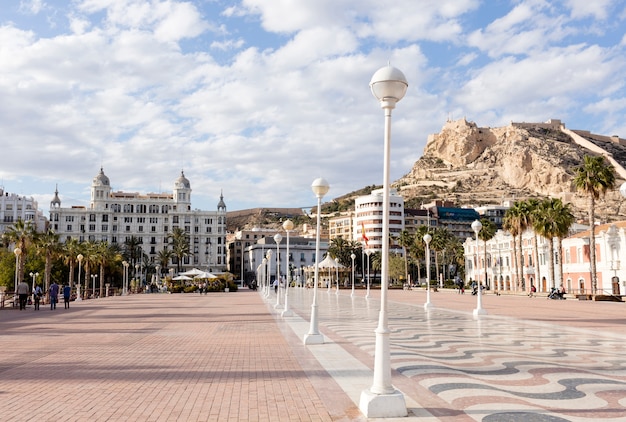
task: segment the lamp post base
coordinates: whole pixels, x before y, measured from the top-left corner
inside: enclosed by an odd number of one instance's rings
[[[433,305],[431,302],[426,302],[424,305],[424,310],[428,311],[429,310],[433,309],[434,306]]]
[[[480,316],[487,315],[487,311],[485,309],[481,308],[477,308],[473,310],[473,314],[474,318],[479,318]]]
[[[378,394],[372,393],[369,389],[362,391],[360,399],[359,408],[366,418],[381,418],[406,417],[408,414],[403,393],[395,389],[392,393],[386,394]]]
[[[289,309],[285,309],[281,314],[282,317],[288,317],[293,316],[293,312]]]
[[[324,342],[324,338],[322,334],[316,333],[318,334],[306,334],[303,341],[304,345],[323,344]]]

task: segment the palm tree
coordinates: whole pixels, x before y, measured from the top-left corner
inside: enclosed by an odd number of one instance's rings
[[[399,245],[402,246],[403,250],[405,270],[405,279],[408,283],[408,258],[409,248],[414,241],[414,237],[408,230],[404,229],[401,232],[397,240]]]
[[[50,282],[52,267],[52,262],[61,251],[62,249],[61,245],[59,241],[59,236],[52,229],[48,229],[45,233],[39,235],[36,240],[35,244],[37,249],[37,252],[45,257],[45,267],[44,272],[45,288],[44,292],[48,292]]]
[[[605,194],[607,191],[615,188],[615,172],[612,166],[606,162],[603,156],[585,156],[583,165],[576,169],[576,174],[573,182],[576,189],[589,196],[589,207],[588,211],[589,215],[590,233],[590,266],[592,286],[592,291],[594,295],[597,290],[596,253],[595,246],[595,201]]]
[[[177,271],[181,273],[181,265],[183,258],[192,255],[191,250],[189,243],[189,237],[183,229],[179,227],[175,227],[171,235],[170,244],[172,246],[172,250],[174,254],[177,258]]]
[[[142,240],[134,235],[128,238],[124,241],[123,252],[126,259],[130,264],[133,267],[138,263],[141,258],[142,253],[143,253],[141,248]]]
[[[3,243],[8,245],[13,244],[17,248],[21,249],[21,253],[22,259],[19,259],[18,278],[18,283],[23,282],[25,259],[28,249],[35,239],[37,235],[36,230],[31,221],[24,222],[22,219],[18,219],[14,225],[10,227],[8,227],[3,236]]]
[[[561,244],[561,239],[568,234],[570,228],[574,221],[574,217],[570,208],[570,204],[563,204],[560,199],[549,198],[542,201],[537,209],[536,218],[534,225],[535,231],[548,241],[549,251],[549,267],[551,283],[551,287],[556,288],[555,278],[554,259],[554,237],[559,239],[558,252],[560,256]],[[560,272],[560,283],[562,284],[562,268]],[[562,261],[559,256],[559,263],[562,267]]]
[[[523,265],[523,259],[522,255],[523,249],[522,240],[522,236],[524,232],[528,227],[530,219],[530,207],[523,201],[516,201],[511,208],[509,208],[505,214],[503,227],[514,237],[514,257],[516,269],[516,290],[525,288],[525,283],[523,279],[523,273],[522,269]],[[518,237],[519,250],[515,248],[515,237]]]
[[[69,284],[72,289],[74,285],[74,273],[75,265],[77,261],[77,256],[81,253],[82,249],[81,245],[78,240],[73,238],[68,238],[62,246],[62,250],[61,252],[64,256],[64,263],[69,266]]]
[[[497,230],[495,223],[488,219],[484,218],[480,220],[482,227],[478,234],[479,239],[483,241],[485,246],[484,249],[484,260],[485,264],[484,267],[486,288],[490,290],[490,285],[488,281],[487,274],[488,261],[487,260],[487,242],[493,238]]]
[[[166,247],[162,250],[157,252],[157,260],[161,266],[161,270],[163,273],[167,273],[167,270],[171,259],[175,256],[172,250],[171,250]]]
[[[435,227],[432,231],[432,239],[430,245],[430,250],[434,251],[435,261],[436,274],[439,268],[438,263],[438,252],[444,252],[449,245],[453,240],[454,236],[447,228],[443,227]],[[437,280],[439,279],[436,275]]]

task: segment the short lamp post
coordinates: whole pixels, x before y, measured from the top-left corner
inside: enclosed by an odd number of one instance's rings
[[[15,295],[17,294],[17,290],[18,278],[20,262],[20,258],[22,251],[19,247],[16,247],[13,252],[14,252],[15,258],[15,282],[14,291]]]
[[[261,266],[260,271],[260,279],[262,284],[261,286],[261,290],[262,296],[265,296],[267,288],[266,284],[267,284],[266,278],[267,258],[263,257]]]
[[[32,289],[33,293],[36,285],[36,279],[39,275],[39,273],[38,272],[32,273],[34,272],[30,272],[30,275],[32,279]]]
[[[96,283],[95,282],[98,276],[97,274],[93,274],[91,275],[92,281],[92,298],[94,299],[96,298],[95,293],[95,287]]]
[[[479,220],[475,220],[471,225],[471,227],[475,234],[475,249],[476,275],[478,270],[479,250],[479,233],[482,228],[482,224]],[[487,311],[482,307],[482,287],[481,283],[477,279],[477,307],[473,311],[473,315],[477,318],[482,315],[486,315]]]
[[[282,224],[283,228],[286,232],[286,269],[287,269],[285,290],[284,301],[284,309],[280,316],[284,317],[288,317],[293,315],[293,314],[289,307],[289,292],[291,280],[290,261],[290,231],[294,229],[294,224],[291,220],[287,220]]]
[[[79,266],[78,276],[77,291],[77,296],[76,301],[80,301],[82,300],[81,289],[81,279],[82,275],[81,274],[83,255],[78,253],[77,258]]]
[[[281,294],[281,288],[280,283],[281,279],[280,260],[280,250],[279,252],[280,243],[282,240],[282,236],[279,232],[274,236],[274,240],[276,244],[277,253],[276,254],[276,266],[277,264],[276,273],[277,290],[276,299],[276,303],[273,309],[279,309],[283,307],[280,300]]]
[[[126,296],[127,294],[128,296],[128,270],[129,264],[126,260],[122,262],[124,269],[123,286],[122,295]]]
[[[268,299],[270,295],[271,285],[271,260],[272,252],[273,251],[269,250],[266,253],[266,260],[267,264],[266,279],[267,285],[266,294],[265,294]]]
[[[336,295],[340,294],[339,293],[339,258],[335,258],[336,268]]]
[[[426,233],[423,237],[425,244],[425,256],[426,268],[427,300],[424,305],[424,309],[428,310],[432,309],[431,296],[430,281],[431,273],[430,275],[431,265],[431,261],[429,244],[433,238],[430,234]]]
[[[158,287],[160,284],[161,276],[160,269],[161,271],[161,267],[158,263],[155,267],[156,275],[156,282]]]
[[[139,287],[140,277],[139,270],[140,266],[139,264],[135,264],[135,278],[134,276],[135,284],[135,293],[138,293],[139,291]]]
[[[351,293],[351,297],[354,297],[355,293],[355,260],[356,256],[353,252],[350,256],[352,264],[352,278]]]
[[[402,393],[394,388],[391,382],[391,361],[389,338],[387,302],[387,297],[389,270],[389,240],[390,158],[391,128],[391,113],[397,102],[403,98],[408,87],[408,83],[403,73],[399,70],[389,65],[377,70],[370,81],[370,87],[373,94],[379,101],[385,117],[384,134],[383,199],[383,211],[381,263],[381,297],[378,326],[375,331],[376,335],[374,371],[373,383],[371,387],[363,391],[360,398],[359,408],[367,418],[404,417],[408,414],[404,397]]]
[[[320,245],[321,219],[321,201],[324,195],[328,192],[330,187],[327,181],[323,178],[319,178],[314,180],[311,186],[312,189],[317,198],[317,217],[316,240],[315,264],[314,275],[314,286],[313,299],[311,307],[311,316],[309,332],[304,337],[304,345],[317,344],[322,344],[324,341],[323,335],[318,331],[318,315],[317,294],[319,279]]]

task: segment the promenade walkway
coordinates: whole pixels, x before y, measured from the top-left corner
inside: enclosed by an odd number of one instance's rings
[[[41,307],[41,311],[0,309],[0,421],[364,421],[358,407],[360,392],[371,385],[374,347],[379,305],[377,290],[366,300],[362,289],[350,298],[350,291],[318,290],[320,326],[326,344],[304,346],[301,339],[308,330],[312,289],[290,289],[290,304],[296,315],[283,319],[274,308],[274,293],[265,301],[261,293],[243,289],[236,293],[190,294],[151,294],[73,302],[70,309]],[[393,384],[404,393],[410,415],[401,421],[626,421],[626,304],[485,295],[482,302],[489,315],[476,321],[471,315],[477,297],[445,291],[431,294],[434,310],[424,312],[425,291],[389,291]]]

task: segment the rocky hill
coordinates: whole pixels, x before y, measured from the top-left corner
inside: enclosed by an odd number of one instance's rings
[[[430,135],[422,156],[414,165],[410,172],[394,183],[407,202],[413,206],[436,199],[451,200],[458,206],[476,206],[502,203],[531,198],[557,197],[571,204],[578,218],[585,220],[588,199],[577,192],[572,183],[576,167],[581,165],[584,156],[602,154],[612,159],[616,169],[617,188],[597,203],[597,218],[603,221],[611,221],[624,218],[626,207],[620,207],[624,201],[618,190],[626,175],[626,140],[613,136],[594,135],[586,131],[570,131],[558,120],[551,120],[545,123],[513,123],[503,128],[478,127],[475,123],[462,119],[446,122],[439,134]]]

